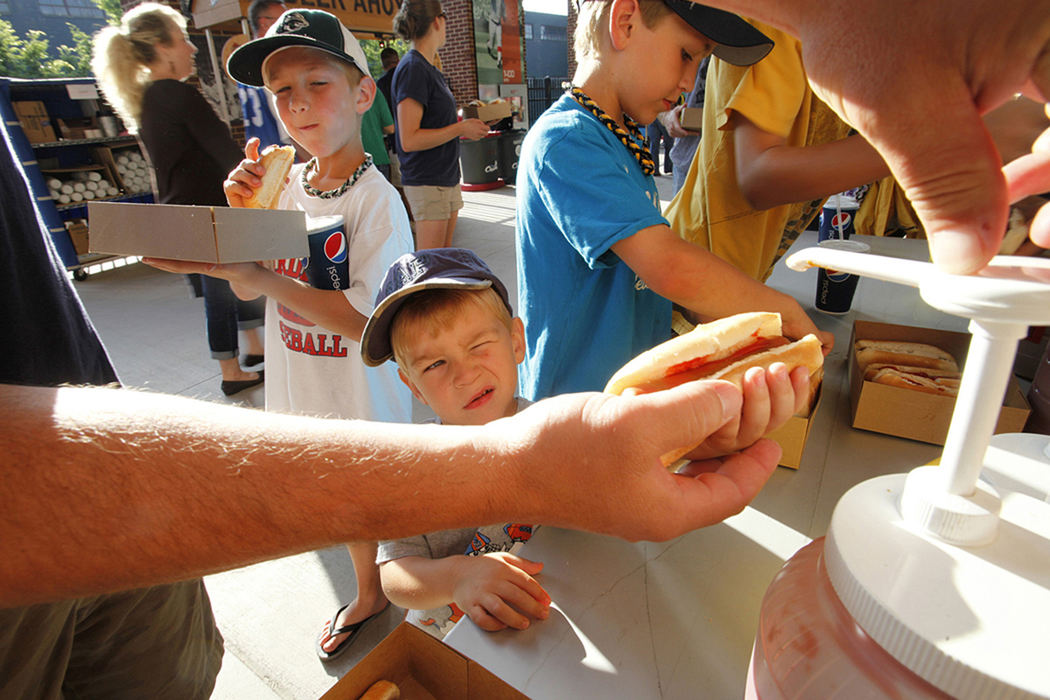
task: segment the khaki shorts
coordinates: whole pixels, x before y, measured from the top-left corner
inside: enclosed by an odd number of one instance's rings
[[[452,214],[463,207],[463,201],[461,191],[461,187],[458,183],[455,187],[427,186],[403,186],[405,197],[411,208],[411,213],[415,221],[448,220]]]
[[[203,581],[198,580],[78,600],[0,610],[0,693],[3,697],[60,700],[64,698],[208,700],[221,664],[224,643],[215,623]]]

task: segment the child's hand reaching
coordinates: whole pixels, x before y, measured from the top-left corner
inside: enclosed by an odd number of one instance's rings
[[[246,201],[252,197],[256,189],[262,185],[262,176],[266,171],[265,167],[261,164],[259,151],[260,139],[254,136],[246,142],[245,150],[246,158],[239,163],[236,169],[230,172],[223,184],[223,189],[230,207],[244,207]]]
[[[686,455],[690,460],[705,459],[737,452],[751,445],[768,433],[779,427],[797,412],[804,410],[809,397],[809,373],[806,367],[798,367],[789,373],[784,363],[775,363],[766,370],[755,366],[745,373],[742,384],[743,402],[740,413],[706,439],[703,443]]]
[[[532,576],[543,569],[542,563],[531,561],[506,552],[499,552],[475,556],[463,557],[457,567],[458,577],[453,586],[453,601],[479,627],[487,631],[498,631],[506,628],[527,629],[530,624],[530,618],[543,620],[549,616],[550,597]]]

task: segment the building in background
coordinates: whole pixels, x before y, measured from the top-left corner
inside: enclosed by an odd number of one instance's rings
[[[532,78],[543,78],[547,76],[554,78],[568,78],[568,53],[567,16],[534,12],[526,10],[523,30],[525,40],[527,60],[527,77]]]
[[[106,24],[105,14],[90,0],[0,0],[0,18],[11,23],[16,34],[24,38],[29,30],[43,30],[48,37],[53,54],[56,46],[74,44],[67,24],[72,24],[87,33],[92,34]]]

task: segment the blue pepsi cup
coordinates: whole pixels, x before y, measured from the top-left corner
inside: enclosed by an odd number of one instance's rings
[[[820,311],[831,314],[844,314],[850,310],[859,279],[857,275],[830,269],[819,268],[818,273],[815,306]],[[870,245],[857,241],[831,239],[819,242],[820,247],[825,247],[861,253],[866,253],[870,251]]]
[[[348,266],[348,245],[344,229],[344,218],[341,214],[320,217],[308,218],[307,229],[309,256],[306,262],[306,270],[309,284],[314,288],[323,289],[340,290],[349,288],[350,284]]]
[[[818,241],[833,239],[849,239],[854,232],[854,222],[857,212],[857,208],[825,207],[822,210],[820,219]]]

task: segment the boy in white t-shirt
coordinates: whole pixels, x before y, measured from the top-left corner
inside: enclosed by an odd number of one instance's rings
[[[384,271],[397,257],[414,249],[407,214],[397,192],[373,165],[371,156],[364,151],[360,133],[362,119],[377,91],[360,44],[335,16],[323,11],[298,9],[285,12],[263,37],[244,44],[229,57],[228,71],[239,83],[266,87],[273,95],[280,120],[294,140],[315,157],[309,163],[294,165],[276,208],[303,210],[311,217],[342,215],[346,243],[325,248],[337,262],[346,261],[346,278],[337,289],[310,285],[309,259],[278,260],[268,265],[248,263],[217,266],[167,262],[164,268],[181,270],[191,264],[200,272],[228,279],[242,299],[266,295],[266,407],[268,411],[397,422],[411,422],[411,396],[392,367],[368,368],[361,360],[358,344]],[[316,649],[321,660],[330,660],[347,649],[365,624],[387,608],[375,562],[376,542],[348,543],[357,581],[357,597],[334,614],[318,638]],[[265,169],[258,161],[258,140],[252,139],[246,147],[246,158],[223,184],[230,206],[242,206],[260,184]]]

